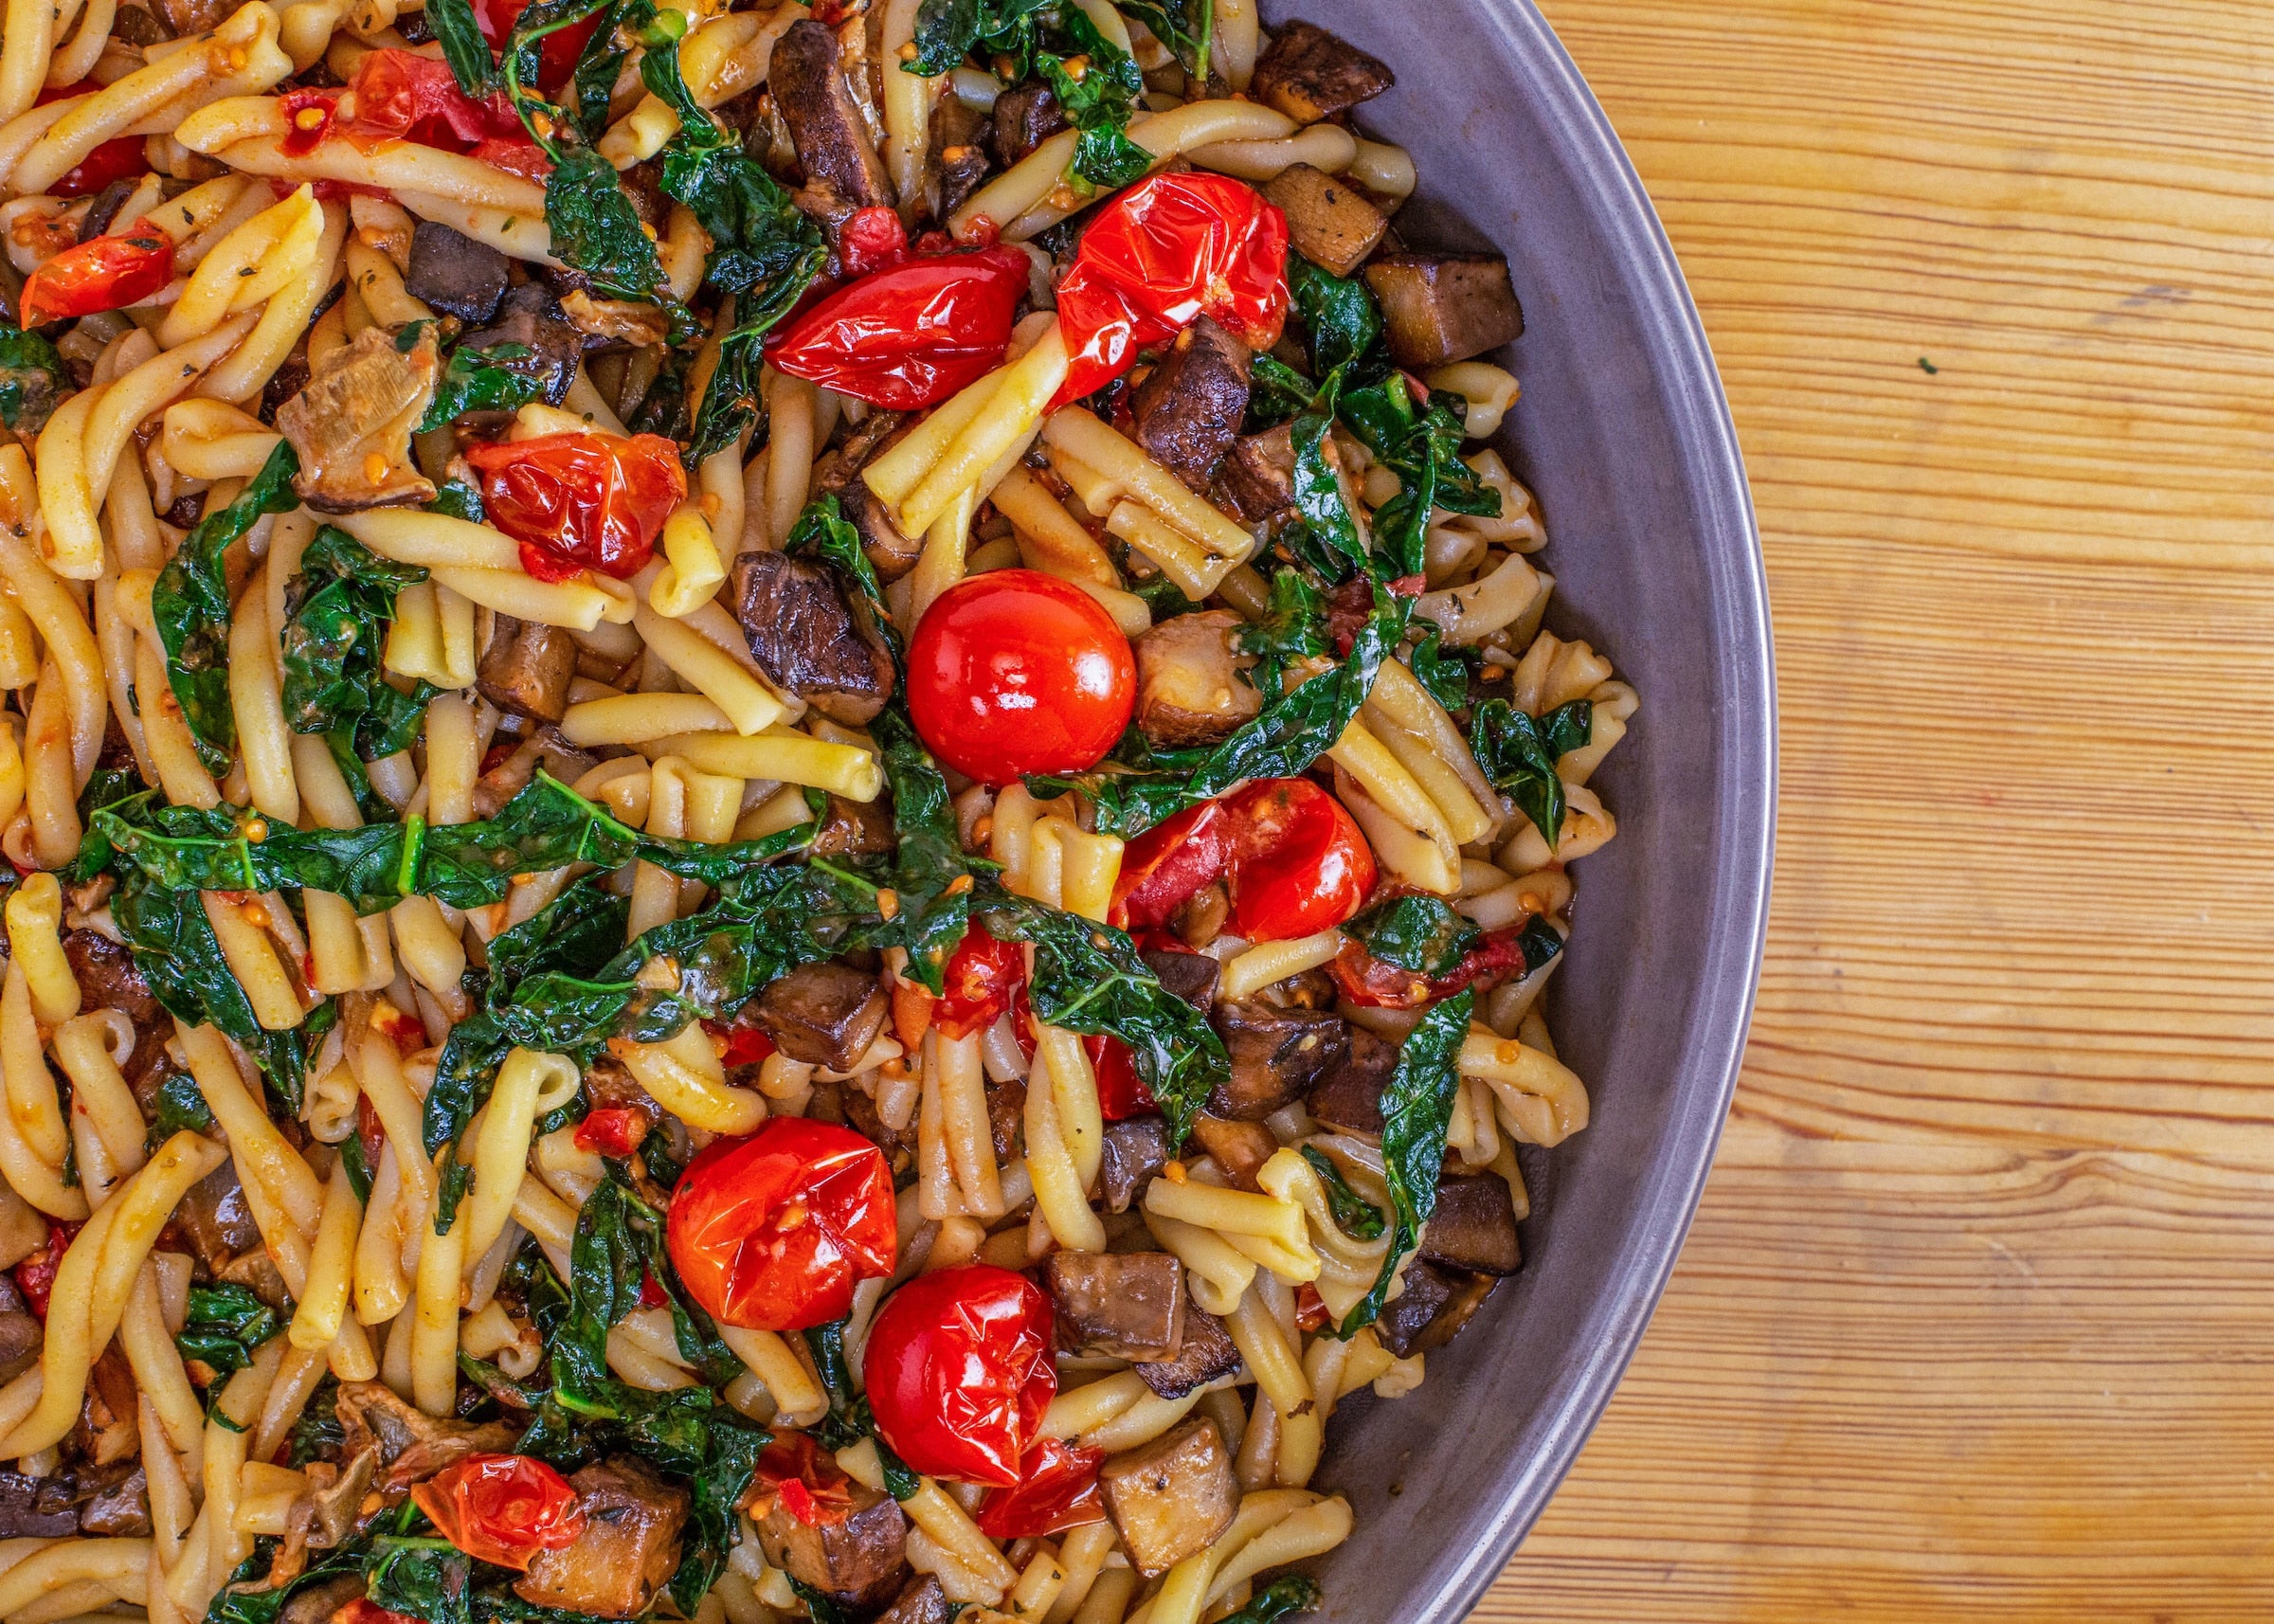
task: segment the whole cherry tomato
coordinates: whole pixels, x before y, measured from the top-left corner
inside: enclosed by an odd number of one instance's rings
[[[593,14],[544,36],[539,45],[538,86],[550,90],[562,85],[570,78],[586,45],[602,20],[598,11]],[[494,52],[501,52],[529,0],[472,0],[476,24]]]
[[[847,1315],[857,1281],[890,1274],[895,1264],[897,1220],[891,1171],[878,1146],[850,1128],[804,1118],[769,1118],[752,1137],[716,1141],[701,1152],[679,1178],[665,1224],[667,1249],[688,1291],[712,1317],[733,1326],[781,1331],[819,1326]]]
[[[1104,608],[1077,586],[1036,571],[1014,568],[968,577],[937,598],[916,628],[908,661],[908,698],[913,725],[936,756],[969,777],[999,785],[1029,772],[1077,772],[1094,765],[1122,737],[1134,709],[1135,665],[1129,643]]]
[[[583,432],[548,435],[522,442],[472,445],[466,458],[483,476],[483,496],[490,522],[520,542],[522,567],[536,580],[562,581],[587,567],[618,579],[629,579],[647,564],[665,520],[687,492],[676,442],[653,434],[620,437]]]
[[[1232,857],[1232,834],[1222,800],[1211,800],[1187,808],[1127,843],[1109,911],[1109,922],[1127,930],[1164,926],[1182,904],[1222,875]]]
[[[578,1124],[572,1137],[578,1149],[615,1159],[626,1159],[638,1151],[645,1140],[652,1126],[646,1114],[634,1107],[605,1107],[590,1110]]]
[[[998,1541],[1036,1538],[1107,1520],[1097,1482],[1098,1469],[1107,1453],[1103,1449],[1082,1448],[1060,1439],[1044,1438],[1028,1451],[1020,1462],[1020,1482],[1013,1488],[988,1489],[972,1515],[982,1533]]]
[[[1015,943],[998,941],[982,927],[972,925],[944,965],[944,994],[933,1005],[930,1021],[946,1038],[960,1038],[986,1029],[1006,1010],[1027,979],[1023,950]]]
[[[995,248],[905,261],[844,285],[788,324],[766,353],[776,370],[893,410],[922,409],[946,399],[1001,364],[1011,335],[1016,307],[1028,291],[1031,262],[1016,249]]]
[[[862,278],[900,262],[909,253],[907,231],[896,210],[878,204],[855,210],[837,229],[837,243],[841,270],[847,278]]]
[[[1092,1064],[1102,1118],[1115,1122],[1158,1113],[1161,1108],[1135,1069],[1130,1051],[1124,1042],[1108,1035],[1085,1036],[1083,1045]]]
[[[121,136],[100,143],[70,171],[46,189],[49,195],[71,198],[94,194],[117,180],[147,173],[146,143],[142,136]],[[69,86],[44,88],[35,99],[35,105],[43,106],[63,100],[77,99],[101,87],[82,80]]]
[[[1229,798],[1226,816],[1235,833],[1230,877],[1230,929],[1248,942],[1297,939],[1330,929],[1356,914],[1376,880],[1376,863],[1356,821],[1331,794],[1306,779],[1269,779],[1253,782]]]
[[[1081,237],[1074,265],[1056,289],[1056,310],[1071,367],[1053,406],[1089,395],[1128,368],[1140,349],[1163,342],[1205,314],[1254,349],[1268,349],[1279,336],[1289,297],[1286,278],[1287,223],[1283,212],[1253,189],[1225,175],[1192,171],[1158,174],[1121,193],[1102,208]]]
[[[144,217],[121,233],[103,235],[63,250],[38,266],[26,280],[19,303],[22,326],[27,330],[54,321],[135,305],[158,293],[172,278],[174,245],[166,233]]]
[[[1032,1446],[1057,1386],[1053,1351],[1055,1321],[1050,1298],[1023,1275],[992,1265],[975,1263],[919,1276],[888,1298],[873,1325],[863,1362],[866,1390],[879,1435],[912,1470],[927,1475],[1009,1488],[1020,1482],[1021,1458]]]
[[[537,1551],[565,1549],[582,1537],[587,1522],[575,1490],[552,1467],[532,1457],[514,1454],[478,1453],[464,1457],[411,1489],[412,1500],[451,1544],[479,1560],[526,1572]]]

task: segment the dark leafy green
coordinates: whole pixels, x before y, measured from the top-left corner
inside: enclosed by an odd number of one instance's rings
[[[1422,569],[1428,522],[1435,509],[1477,516],[1500,514],[1500,496],[1460,459],[1466,404],[1447,390],[1432,391],[1425,406],[1416,406],[1402,372],[1392,371],[1377,384],[1343,390],[1338,406],[1342,422],[1400,479],[1400,491],[1375,510],[1372,522],[1375,550],[1390,561],[1383,567],[1394,575],[1415,575]]]
[[[1074,56],[1037,53],[1035,65],[1053,91],[1068,122],[1079,133],[1071,167],[1074,177],[1103,190],[1115,190],[1144,177],[1157,159],[1127,135],[1127,126],[1145,91],[1142,76],[1132,56],[1104,37],[1078,8],[1067,4],[1058,10],[1058,23]]]
[[[328,1372],[321,1377],[288,1435],[286,1466],[298,1470],[317,1459],[334,1459],[345,1441],[344,1428],[336,1414],[338,1381]]]
[[[1295,418],[1290,428],[1294,458],[1290,487],[1295,516],[1288,523],[1282,537],[1302,558],[1327,579],[1340,581],[1355,569],[1379,573],[1386,580],[1405,571],[1381,571],[1382,561],[1371,552],[1344,488],[1339,460],[1331,437],[1341,384],[1340,372],[1330,373],[1311,406]]]
[[[422,433],[443,427],[472,412],[508,412],[542,397],[543,388],[534,378],[503,364],[528,358],[532,352],[526,345],[502,343],[485,348],[460,344],[451,349],[430,406],[416,432]]]
[[[1576,699],[1535,719],[1505,699],[1489,699],[1476,706],[1471,727],[1471,748],[1487,778],[1512,800],[1553,849],[1558,840],[1568,800],[1555,763],[1563,755],[1587,745],[1592,732],[1592,702]]]
[[[256,1540],[254,1551],[230,1574],[228,1581],[213,1598],[204,1615],[204,1624],[275,1624],[286,1603],[296,1595],[350,1573],[360,1573],[368,1557],[363,1541],[353,1539],[334,1549],[309,1553],[308,1565],[293,1579],[271,1588],[249,1588],[271,1574],[280,1541],[266,1535]]]
[[[433,1624],[472,1624],[472,1559],[440,1537],[384,1536],[372,1542],[372,1559],[366,1572],[368,1599],[376,1606]]]
[[[0,327],[0,425],[25,433],[35,433],[44,426],[57,405],[72,391],[73,381],[59,352],[48,339],[37,332]]]
[[[454,479],[439,482],[437,497],[425,506],[425,511],[479,523],[485,520],[485,512],[479,490],[473,485]]]
[[[215,1122],[193,1077],[188,1072],[168,1070],[154,1093],[152,1109],[153,1120],[148,1142],[152,1149],[181,1131],[208,1132]]]
[[[1417,974],[1434,978],[1450,975],[1483,938],[1483,931],[1436,896],[1413,894],[1399,896],[1367,908],[1343,927],[1344,933],[1360,942],[1373,957]]]
[[[1213,0],[1166,0],[1165,4],[1152,0],[1121,0],[1119,9],[1150,29],[1196,80],[1205,81],[1209,74],[1213,26]]]
[[[279,1334],[284,1328],[278,1313],[241,1284],[191,1286],[184,1327],[175,1343],[184,1360],[199,1360],[221,1378],[251,1363],[253,1350]]]
[[[1269,698],[1281,695],[1286,668],[1306,659],[1327,655],[1331,647],[1324,597],[1298,569],[1287,568],[1272,574],[1269,600],[1261,619],[1242,627],[1237,635],[1238,652],[1258,657],[1255,666],[1242,676],[1258,693]]]
[[[474,15],[470,0],[430,0],[424,16],[460,89],[477,101],[486,97],[496,84],[496,72],[489,45]]]
[[[1321,378],[1356,364],[1363,383],[1387,365],[1380,351],[1383,331],[1379,305],[1362,280],[1337,277],[1298,252],[1288,256],[1288,276],[1292,305],[1309,339],[1311,364]]]
[[[1386,1224],[1381,1210],[1357,1194],[1330,1157],[1314,1146],[1305,1146],[1300,1153],[1320,1179],[1326,1195],[1332,1218],[1345,1235],[1362,1243],[1380,1237]]]
[[[1473,650],[1464,648],[1441,649],[1439,629],[1432,623],[1426,623],[1406,662],[1416,677],[1441,706],[1451,713],[1468,706],[1471,682],[1482,664]]]
[[[593,148],[580,146],[562,151],[546,184],[546,213],[553,254],[564,263],[585,274],[598,292],[615,299],[649,299],[665,282],[655,243],[644,232],[633,204],[621,188],[613,166]]]
[[[917,55],[902,64],[902,70],[932,77],[948,71],[975,52],[985,59],[1008,54],[1021,70],[1034,45],[1037,15],[1055,0],[926,0],[919,10],[915,37]]]
[[[379,558],[344,532],[327,526],[319,529],[303,552],[300,570],[287,588],[280,640],[281,698],[287,724],[298,732],[323,735],[367,818],[392,818],[392,811],[371,787],[366,762],[406,749],[415,741],[426,704],[438,690],[421,680],[407,693],[386,680],[383,662],[386,637],[399,591],[427,579],[425,568]]]
[[[1218,1624],[1272,1624],[1292,1614],[1313,1610],[1320,1605],[1321,1591],[1315,1580],[1301,1575],[1283,1575],[1256,1593],[1245,1606],[1225,1616]]]

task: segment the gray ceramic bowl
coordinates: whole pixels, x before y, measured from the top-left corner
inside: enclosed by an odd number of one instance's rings
[[[1542,504],[1550,542],[1542,561],[1559,581],[1547,625],[1604,650],[1643,698],[1633,729],[1594,782],[1620,823],[1616,839],[1577,866],[1576,932],[1549,995],[1549,1020],[1563,1056],[1591,1084],[1593,1126],[1554,1152],[1525,1162],[1534,1212],[1525,1228],[1525,1267],[1449,1348],[1432,1355],[1422,1389],[1394,1403],[1362,1396],[1338,1413],[1318,1481],[1350,1496],[1357,1532],[1320,1565],[1328,1620],[1453,1624],[1476,1601],[1543,1507],[1612,1392],[1646,1325],[1689,1222],[1734,1086],[1758,968],[1769,882],[1775,778],[1774,689],[1762,567],[1738,448],[1707,344],[1657,218],[1601,111],[1547,26],[1525,0],[1414,6],[1410,0],[1294,0],[1267,17],[1301,16],[1343,34],[1393,66],[1398,87],[1364,108],[1363,126],[1413,153],[1421,189],[1398,224],[1415,246],[1491,247],[1507,255],[1528,329],[1507,356],[1524,388],[1506,452]]]

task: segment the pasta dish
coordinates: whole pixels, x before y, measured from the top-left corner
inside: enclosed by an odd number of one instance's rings
[[[1589,782],[1638,704],[1593,647],[1547,632],[1541,516],[1491,442],[1519,394],[1495,354],[1524,329],[1506,260],[1406,242],[1412,160],[1353,121],[1392,69],[1311,24],[1265,30],[1245,0],[0,0],[0,1624],[493,1624],[664,1617],[712,1624],[1266,1624],[1322,1604],[1304,1564],[1349,1536],[1353,1511],[1320,1464],[1338,1404],[1399,1398],[1520,1260],[1523,1166],[1588,1120],[1539,1006],[1572,928],[1572,866],[1615,829]]]

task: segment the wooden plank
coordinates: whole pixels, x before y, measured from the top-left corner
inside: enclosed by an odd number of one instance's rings
[[[1566,1486],[1478,1614],[1498,1621],[2039,1620],[2202,1624],[2274,1613],[2274,8],[2215,0],[1543,0],[1637,161],[1694,287],[1730,393],[1761,514],[1778,645],[1784,767],[1776,898],[1759,1013],[1737,1110],[1680,1269],[1632,1372]]]

